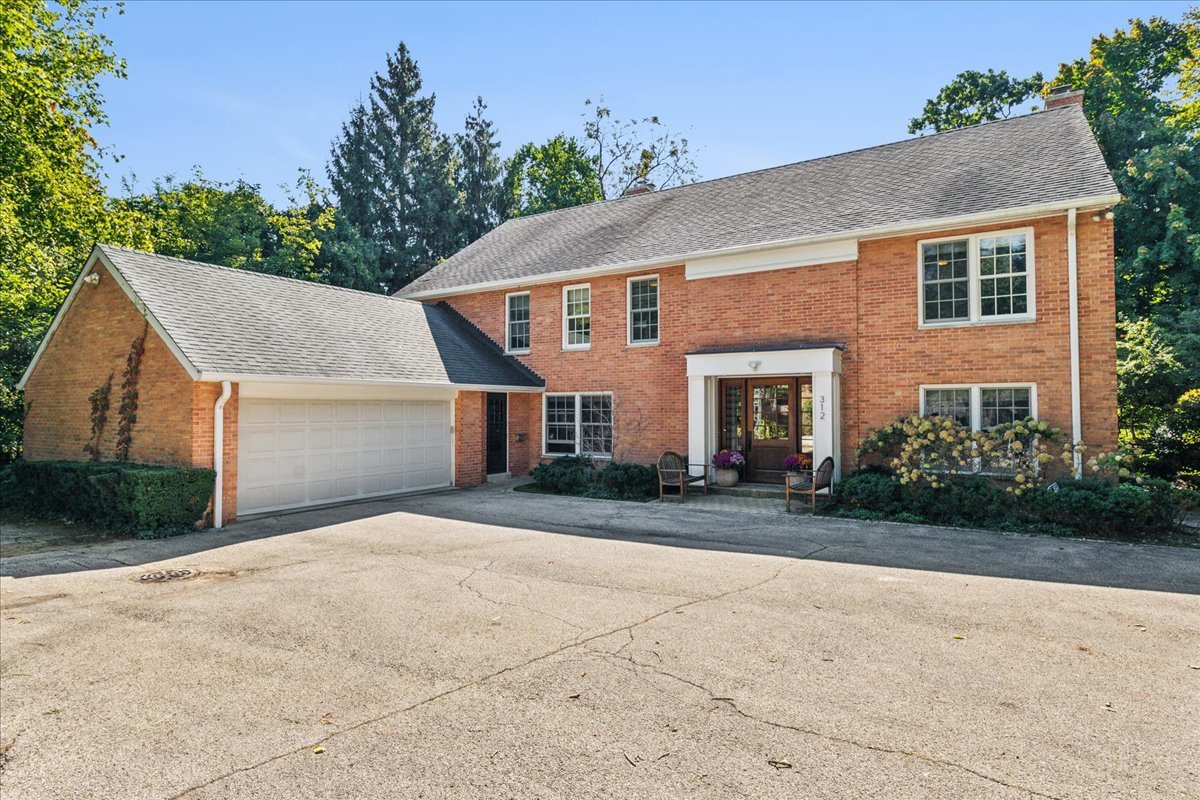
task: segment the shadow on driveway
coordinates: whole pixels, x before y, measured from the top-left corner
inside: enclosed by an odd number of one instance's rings
[[[155,563],[237,543],[292,534],[395,513],[398,534],[403,533],[405,513],[550,533],[681,547],[968,575],[1200,594],[1200,549],[1116,543],[799,515],[764,514],[672,504],[620,502],[519,493],[501,485],[360,503],[239,522],[224,529],[153,541],[122,541],[0,559],[0,575],[21,577]]]

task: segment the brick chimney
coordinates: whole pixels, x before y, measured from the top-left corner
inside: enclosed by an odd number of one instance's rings
[[[1049,110],[1070,105],[1082,105],[1084,94],[1082,90],[1074,90],[1068,85],[1057,86],[1052,88],[1045,102],[1044,109]]]
[[[624,192],[623,197],[629,197],[649,193],[654,191],[656,187],[650,182],[644,178],[641,178],[632,185]]]

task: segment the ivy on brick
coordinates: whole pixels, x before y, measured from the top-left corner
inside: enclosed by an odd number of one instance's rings
[[[110,398],[114,374],[110,372],[105,382],[99,386],[89,395],[91,430],[91,436],[88,442],[82,448],[85,453],[89,454],[92,461],[100,461],[100,445],[110,406]]]
[[[146,322],[140,335],[133,340],[123,374],[121,401],[118,410],[118,419],[117,440],[115,448],[115,460],[119,462],[127,462],[129,458],[129,451],[132,440],[132,430],[135,423],[138,405],[138,383],[148,330],[148,324]]]

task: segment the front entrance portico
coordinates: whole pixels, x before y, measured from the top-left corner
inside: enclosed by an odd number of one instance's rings
[[[748,468],[751,480],[782,480],[777,462],[790,451],[810,451],[815,466],[828,456],[834,457],[835,477],[840,477],[840,381],[842,348],[832,345],[736,351],[710,351],[687,354],[689,463],[705,463],[717,450],[731,446],[750,451]],[[745,421],[739,429],[736,419]],[[746,404],[743,411],[737,403]]]

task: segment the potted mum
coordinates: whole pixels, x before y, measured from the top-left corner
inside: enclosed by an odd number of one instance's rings
[[[745,463],[745,459],[742,453],[736,450],[724,449],[712,456],[712,464],[715,469],[716,481],[719,486],[726,487],[731,487],[737,484],[739,476],[739,470]]]
[[[784,460],[782,467],[785,472],[796,473],[812,469],[812,459],[809,455],[802,453],[789,454]]]

